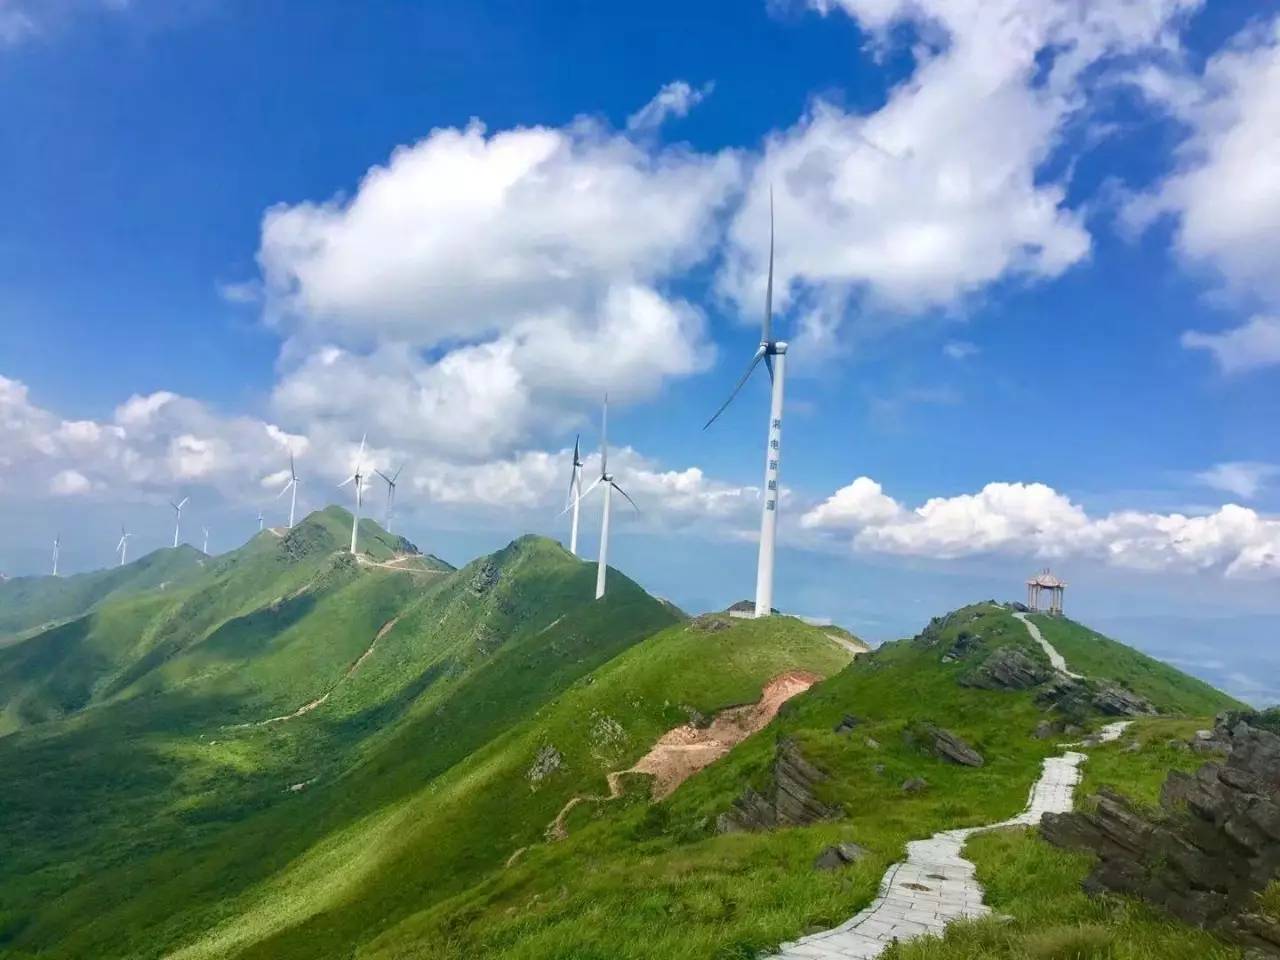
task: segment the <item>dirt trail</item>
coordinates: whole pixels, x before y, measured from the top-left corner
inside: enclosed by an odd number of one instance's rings
[[[291,713],[255,722],[235,725],[237,727],[262,726],[298,718],[316,709],[325,703],[340,684],[354,675],[365,661],[372,655],[377,644],[398,622],[399,615],[388,621],[378,630],[368,648],[350,665],[342,676],[321,696],[305,704]]]
[[[545,833],[549,840],[559,840],[567,837],[566,820],[575,807],[586,802],[605,802],[619,797],[622,792],[621,777],[629,773],[649,774],[653,777],[651,795],[654,800],[662,800],[692,775],[726,754],[736,745],[769,724],[786,701],[806,690],[821,679],[818,675],[804,671],[790,671],[772,679],[765,685],[756,703],[721,710],[705,729],[686,723],[669,731],[632,767],[608,773],[606,777],[609,792],[606,796],[580,795],[569,799]]]
[[[442,571],[429,569],[406,567],[402,565],[411,560],[422,559],[419,554],[401,554],[388,561],[375,561],[362,554],[357,554],[357,563],[361,565],[385,568],[405,572],[424,574],[437,574]]]

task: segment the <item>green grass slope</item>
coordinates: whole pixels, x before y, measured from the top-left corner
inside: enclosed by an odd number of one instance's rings
[[[206,557],[194,548],[185,544],[178,547],[157,550],[125,565],[71,576],[47,576],[19,577],[0,582],[0,648],[35,630],[82,615],[109,600],[183,583],[200,572]]]
[[[561,844],[536,847],[510,868],[388,930],[357,957],[646,958],[751,957],[809,929],[837,925],[873,899],[886,866],[902,856],[906,842],[946,828],[984,824],[1020,811],[1044,757],[1061,752],[1055,741],[1031,736],[1039,722],[1054,715],[1036,702],[1037,690],[983,690],[959,684],[984,659],[1004,647],[1015,647],[1034,662],[1048,661],[1007,609],[982,603],[937,620],[916,639],[886,645],[795,700],[766,734],[749,740],[660,803],[605,807]],[[844,810],[844,817],[814,826],[749,834],[717,834],[715,823],[748,784],[765,791],[771,783],[775,741],[786,736],[830,776],[818,787],[820,799]],[[915,732],[926,721],[954,731],[982,752],[986,762],[980,769],[951,765],[927,753]],[[811,865],[821,848],[836,841],[854,841],[869,850],[866,859],[844,871],[818,872]],[[851,733],[835,732],[843,717],[851,712],[861,720]],[[929,784],[919,793],[904,793],[902,783],[917,776]],[[1177,705],[1153,689],[1152,696],[1164,710]],[[1108,777],[1125,779],[1124,767],[1108,768]],[[1122,677],[1103,671],[1097,679],[1120,681]],[[1064,904],[1061,915],[1069,918],[1078,906]],[[1012,952],[1009,956],[1075,956]]]
[[[105,697],[75,715],[0,739],[0,759],[20,787],[0,812],[0,836],[24,839],[21,855],[0,864],[0,943],[18,955],[156,957],[206,928],[297,857],[311,856],[354,825],[404,807],[411,796],[596,667],[675,618],[670,609],[615,572],[605,602],[593,601],[594,569],[544,538],[525,538],[456,572],[406,570],[395,564],[402,544],[373,540],[361,561],[331,549],[349,534],[349,514],[325,510],[274,543],[260,538],[224,560],[186,596],[148,646],[147,666],[112,676]]]
[[[1066,618],[1036,615],[1031,618],[1039,627],[1043,635],[1063,656],[1072,669],[1087,676],[1106,677],[1152,701],[1162,712],[1192,715],[1211,715],[1223,709],[1244,709],[1245,705],[1201,680]]]

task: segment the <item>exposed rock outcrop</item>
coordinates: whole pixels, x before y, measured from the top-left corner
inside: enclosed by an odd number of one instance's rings
[[[564,763],[563,755],[553,744],[547,744],[540,748],[531,766],[525,775],[532,788],[536,790],[543,780],[563,767]]]
[[[959,680],[960,685],[985,689],[1002,689],[1015,690],[1029,688],[1040,684],[1049,679],[1052,674],[1049,668],[1038,663],[1017,647],[1007,646],[1000,648],[990,655],[975,669]]]
[[[825,848],[814,861],[814,869],[825,871],[836,870],[857,862],[867,855],[867,850],[854,843],[844,842]]]
[[[1116,793],[1101,792],[1094,811],[1046,816],[1040,829],[1047,840],[1060,846],[1094,851],[1100,861],[1084,884],[1089,892],[1116,891],[1146,898],[1177,917],[1235,939],[1263,956],[1280,958],[1280,923],[1257,912],[1257,894],[1280,877],[1280,735],[1266,728],[1265,718],[1224,715],[1220,720],[1216,737],[1231,746],[1226,763],[1207,762],[1193,776],[1173,770],[1164,783],[1159,814],[1144,814]]]
[[[1059,675],[1048,682],[1037,695],[1036,702],[1043,706],[1055,708],[1066,716],[1075,717],[1084,717],[1095,711],[1109,716],[1134,717],[1154,715],[1159,711],[1144,697],[1115,684]]]
[[[717,817],[717,831],[723,833],[775,828],[779,826],[805,825],[837,817],[841,811],[818,800],[814,792],[815,785],[828,779],[828,775],[806,759],[795,742],[784,738],[777,745],[772,772],[772,785],[766,795],[750,787],[734,802],[733,809]]]
[[[938,758],[960,765],[975,767],[982,767],[985,761],[981,754],[956,734],[930,723],[920,723],[905,731],[904,736],[908,742],[917,744]]]

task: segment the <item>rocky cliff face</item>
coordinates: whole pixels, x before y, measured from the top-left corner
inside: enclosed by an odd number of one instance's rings
[[[1223,715],[1212,738],[1230,749],[1226,763],[1207,762],[1193,775],[1171,771],[1163,787],[1160,814],[1142,814],[1122,796],[1101,792],[1094,812],[1046,815],[1040,828],[1044,837],[1056,845],[1096,852],[1100,861],[1085,883],[1089,892],[1114,891],[1140,896],[1184,920],[1219,932],[1248,946],[1255,956],[1280,958],[1280,917],[1268,916],[1259,906],[1259,893],[1280,880],[1280,735],[1267,728],[1266,717]]]
[[[722,833],[756,830],[808,824],[838,816],[840,811],[824,804],[815,797],[813,789],[816,784],[827,779],[827,775],[805,758],[794,741],[784,739],[779,741],[776,751],[771,788],[766,794],[749,787],[734,803],[732,810],[717,817],[717,830]]]

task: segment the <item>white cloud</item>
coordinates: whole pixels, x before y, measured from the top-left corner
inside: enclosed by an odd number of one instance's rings
[[[1245,323],[1220,333],[1208,333],[1197,331],[1185,331],[1181,337],[1181,344],[1188,349],[1202,349],[1210,352],[1224,374],[1238,374],[1280,364],[1280,317],[1268,316],[1255,316]]]
[[[1280,466],[1266,463],[1237,461],[1218,464],[1207,470],[1197,474],[1196,479],[1208,486],[1234,495],[1247,500],[1254,499],[1271,480],[1280,475]]]
[[[39,31],[35,21],[16,0],[0,0],[0,47],[15,46],[37,35]]]
[[[282,324],[352,346],[383,337],[425,348],[461,338],[486,338],[551,312],[571,310],[585,317],[614,286],[650,282],[672,271],[683,271],[708,255],[716,238],[714,216],[737,183],[739,164],[732,152],[708,156],[677,149],[648,150],[585,119],[565,128],[520,128],[489,134],[478,121],[463,129],[438,129],[414,145],[396,149],[386,165],[370,169],[351,198],[274,207],[264,217],[259,257],[272,310]]]
[[[50,491],[54,494],[60,496],[75,496],[89,491],[92,485],[86,476],[73,469],[64,469],[55,474],[50,483]]]
[[[1234,289],[1280,304],[1280,277],[1276,273],[1272,249],[1280,224],[1280,113],[1274,107],[1280,100],[1280,16],[1243,33],[1225,50],[1210,58],[1200,76],[1148,68],[1135,75],[1139,88],[1188,127],[1189,135],[1178,151],[1175,170],[1150,192],[1134,199],[1126,213],[1131,223],[1139,227],[1164,213],[1176,217],[1175,248],[1187,260],[1214,266]]]
[[[465,129],[439,129],[367,173],[352,197],[273,208],[264,217],[259,255],[268,316],[289,334],[274,402],[281,415],[299,422],[321,421],[351,434],[369,425],[390,442],[424,437],[449,458],[476,461],[509,455],[569,426],[586,398],[593,404],[606,389],[622,403],[653,395],[667,380],[706,370],[715,355],[700,309],[661,290],[666,279],[683,273],[710,255],[719,234],[716,218],[740,182],[740,159],[730,151],[709,155],[639,144],[586,119],[563,128],[520,128],[490,134],[476,121]]]
[[[776,192],[778,300],[782,310],[793,300],[801,336],[819,343],[831,343],[852,299],[864,293],[900,314],[952,306],[967,295],[1005,278],[1054,278],[1089,255],[1090,239],[1079,214],[1066,206],[1064,182],[1044,175],[1044,165],[1059,147],[1065,125],[1089,113],[1089,72],[1111,58],[1175,45],[1174,23],[1196,0],[1167,0],[1142,4],[1046,0],[814,0],[821,11],[845,10],[883,46],[893,43],[902,24],[914,27],[916,68],[878,110],[861,116],[819,99],[793,128],[769,135],[745,202],[730,229],[731,251],[720,285],[742,305],[754,308],[763,298],[769,186]]]
[[[943,352],[947,357],[959,361],[965,360],[978,354],[981,350],[974,344],[967,341],[957,340],[959,341],[950,341],[943,345]]]
[[[1092,556],[1119,567],[1161,571],[1218,571],[1229,577],[1280,577],[1280,521],[1232,503],[1204,516],[1123,511],[1096,518],[1052,488],[1040,483],[989,483],[979,493],[935,498],[912,510],[884,495],[878,484],[862,476],[802,516],[802,527],[849,536],[857,549],[903,555],[951,559],[992,552],[1039,557]]]
[[[664,85],[653,98],[627,119],[627,129],[634,131],[645,131],[657,129],[670,117],[684,118],[692,108],[703,101],[712,92],[714,85],[709,83],[700,88],[695,88],[685,81],[679,80]]]

